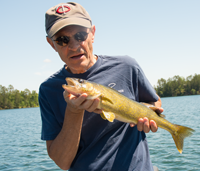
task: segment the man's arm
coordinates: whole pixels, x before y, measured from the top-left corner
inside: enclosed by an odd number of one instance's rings
[[[155,102],[153,102],[149,103],[155,106],[160,108],[160,112],[161,114],[164,110],[161,108],[162,104],[160,97],[157,95],[158,96],[158,100]]]
[[[70,96],[65,90],[64,96],[67,103],[63,125],[61,131],[58,135],[54,140],[46,141],[47,149],[48,153],[50,157],[60,168],[64,170],[68,170],[70,167],[76,155],[79,145],[80,138],[82,126],[84,111],[87,110],[91,112],[94,111],[99,114],[99,111],[94,110],[98,107],[99,99],[90,100],[86,100],[87,96],[86,94],[82,94],[81,96],[77,97],[76,97],[72,95]]]
[[[69,169],[74,158],[77,152],[79,144],[81,131],[82,124],[83,118],[84,113],[83,112],[77,113],[78,114],[69,111],[67,107],[65,113],[65,118],[63,124],[62,130],[54,140],[46,141],[47,149],[48,153],[50,157],[60,168],[64,170],[68,170]]]

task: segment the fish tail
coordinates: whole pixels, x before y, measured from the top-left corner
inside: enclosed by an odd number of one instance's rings
[[[182,153],[184,141],[184,138],[191,136],[193,134],[194,130],[188,127],[183,126],[179,125],[174,125],[176,126],[176,130],[175,131],[171,133],[177,148],[180,153]]]

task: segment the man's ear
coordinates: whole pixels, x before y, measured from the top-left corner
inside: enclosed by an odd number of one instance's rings
[[[56,52],[57,52],[57,51],[53,42],[52,39],[50,39],[47,35],[46,38],[47,41]]]
[[[94,24],[91,29],[92,35],[92,43],[94,43],[95,34],[96,28]]]

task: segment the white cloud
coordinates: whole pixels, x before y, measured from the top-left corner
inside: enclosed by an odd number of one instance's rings
[[[46,63],[50,63],[52,61],[49,59],[45,59],[44,62]]]

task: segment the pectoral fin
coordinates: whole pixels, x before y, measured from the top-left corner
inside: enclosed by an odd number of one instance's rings
[[[113,103],[109,98],[102,96],[101,99],[104,103],[109,103],[113,104]]]
[[[107,120],[103,112],[102,114],[101,112],[100,116],[105,120]]]
[[[104,120],[108,120],[109,122],[113,122],[113,121],[115,118],[115,114],[111,112],[106,112],[104,111],[100,114],[101,116]]]

